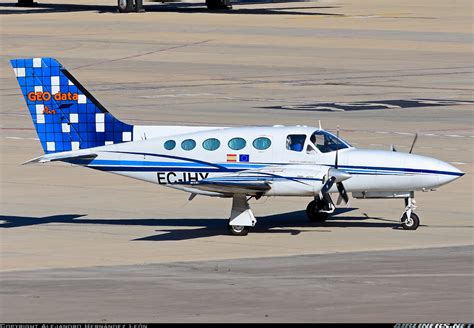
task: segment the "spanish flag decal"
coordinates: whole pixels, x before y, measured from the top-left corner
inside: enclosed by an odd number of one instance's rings
[[[237,162],[237,155],[235,154],[227,154],[227,162]]]

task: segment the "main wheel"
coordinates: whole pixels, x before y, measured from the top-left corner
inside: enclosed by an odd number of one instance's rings
[[[230,225],[229,223],[228,228],[230,233],[235,236],[246,236],[248,233],[250,229],[250,227],[248,226],[244,226]]]
[[[407,214],[405,213],[404,213],[401,219],[402,223],[402,226],[404,230],[416,230],[418,227],[420,222],[419,218],[415,213],[411,213],[410,218],[407,218]]]
[[[232,9],[232,4],[231,6],[230,1],[222,0],[206,0],[206,4],[208,9],[212,10],[219,9]]]
[[[32,0],[18,0],[16,6],[21,7],[33,7],[37,6],[37,3]]]
[[[332,215],[329,213],[319,211],[323,208],[324,204],[324,203],[319,200],[312,200],[308,205],[306,209],[306,214],[310,221],[315,222],[324,222]]]
[[[127,13],[133,11],[133,0],[118,0],[118,9],[120,13]]]

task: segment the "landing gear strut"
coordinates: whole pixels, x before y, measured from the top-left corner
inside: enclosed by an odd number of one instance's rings
[[[228,227],[229,231],[232,235],[239,236],[243,236],[247,235],[251,227],[255,226],[257,221],[248,203],[246,195],[234,195],[233,200],[230,219],[229,218]]]
[[[335,210],[335,206],[329,194],[325,194],[322,199],[315,197],[315,199],[309,203],[306,209],[306,214],[310,221],[315,222],[323,222],[327,220]]]
[[[416,230],[418,227],[420,223],[419,217],[413,212],[416,208],[416,202],[414,198],[414,192],[410,192],[410,197],[406,198],[405,199],[405,211],[402,216],[401,219],[401,224],[403,229],[406,230]]]

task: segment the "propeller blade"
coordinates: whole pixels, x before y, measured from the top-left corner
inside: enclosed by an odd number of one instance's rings
[[[338,198],[336,204],[337,205],[339,206],[342,202],[342,200],[343,200],[341,195],[339,192]]]
[[[343,200],[345,204],[348,204],[349,200],[347,192],[342,182],[337,182],[336,185],[339,192],[339,196],[338,198],[337,205],[340,205],[341,201]]]
[[[418,137],[418,133],[416,133],[409,152],[411,154],[413,150],[413,149]]]
[[[320,194],[321,195],[327,194],[330,189],[331,189],[333,185],[336,180],[336,177],[332,176],[326,181],[326,182],[321,189]]]
[[[329,191],[335,183],[339,192],[339,197],[347,204],[349,199],[346,191],[342,183],[342,181],[349,179],[351,176],[350,174],[338,169],[330,168],[328,171],[327,175],[323,178],[324,184],[319,193],[320,199],[324,199],[328,194]],[[338,198],[337,204],[340,204],[340,200]]]

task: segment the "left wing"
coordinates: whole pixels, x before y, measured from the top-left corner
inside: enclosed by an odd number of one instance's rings
[[[271,183],[266,181],[255,181],[251,182],[247,181],[243,182],[235,181],[218,181],[220,180],[212,181],[207,181],[203,180],[196,184],[192,184],[192,187],[199,190],[206,191],[216,192],[224,194],[245,194],[256,195],[262,192],[262,194],[271,189]]]
[[[270,175],[263,173],[243,171],[236,174],[228,174],[218,177],[207,178],[199,181],[191,182],[190,186],[194,189],[219,193],[224,194],[245,194],[252,195],[263,194],[271,189],[272,177]]]
[[[284,195],[288,196],[297,195],[316,195],[319,193],[321,197],[327,194],[332,190],[332,192],[339,192],[343,200],[347,203],[347,194],[344,187],[341,182],[351,177],[350,175],[343,171],[328,166],[316,165],[286,165],[284,166],[269,166],[258,169],[241,171],[236,173],[229,173],[211,177],[196,181],[191,181],[186,184],[189,192],[198,194],[204,192],[226,197],[238,194],[260,197],[266,195]],[[332,188],[335,183],[338,189]],[[175,185],[168,185],[172,187],[179,187]]]

